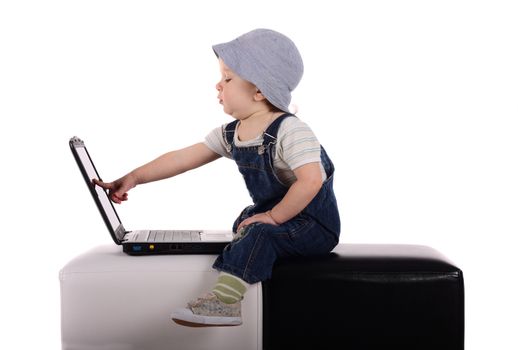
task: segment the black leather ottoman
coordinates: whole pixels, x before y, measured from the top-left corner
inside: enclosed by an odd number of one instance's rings
[[[310,258],[292,258],[280,260],[276,265],[271,279],[263,283],[263,348],[267,350],[282,349],[363,349],[459,350],[464,348],[464,289],[462,271],[440,253],[430,247],[414,245],[339,244],[330,255]]]

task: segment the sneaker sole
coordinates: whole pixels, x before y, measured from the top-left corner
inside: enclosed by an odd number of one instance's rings
[[[195,328],[214,327],[232,327],[241,325],[243,323],[235,324],[203,324],[190,322],[178,319],[172,318],[173,321],[177,324],[183,326]]]
[[[241,317],[229,317],[207,316],[202,316],[193,314],[191,310],[187,309],[182,309],[175,312],[171,315],[172,320],[176,323],[180,325],[191,327],[205,327],[238,326],[242,324],[242,320]]]

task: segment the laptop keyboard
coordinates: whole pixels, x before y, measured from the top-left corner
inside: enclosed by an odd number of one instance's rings
[[[200,235],[201,231],[197,230],[153,230],[149,231],[149,235],[147,241],[150,242],[167,242],[171,241],[182,242],[192,242],[201,241]]]

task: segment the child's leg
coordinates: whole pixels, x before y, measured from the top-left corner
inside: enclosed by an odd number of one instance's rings
[[[242,324],[241,313],[241,301],[249,285],[242,277],[242,275],[233,273],[242,269],[230,269],[232,270],[219,269],[214,265],[220,272],[212,291],[188,303],[186,308],[175,310],[172,315],[172,319],[177,323],[186,326],[198,327],[205,326],[230,326]],[[249,231],[256,225],[252,225],[244,231],[243,235],[236,238],[231,245],[241,242],[245,244],[239,243],[239,247],[231,250],[233,255],[241,251],[242,259],[246,259],[247,251],[251,247],[252,237],[258,234],[249,235]],[[235,264],[240,264],[237,259]],[[230,249],[228,246],[225,250]]]
[[[187,308],[175,311],[172,317],[179,324],[191,326],[225,326],[241,324],[241,300],[249,284],[259,282],[270,278],[273,266],[278,257],[293,255],[308,255],[326,253],[337,243],[335,237],[311,222],[300,220],[292,225],[287,225],[283,228],[264,224],[250,225],[240,237],[227,246],[212,266],[221,271],[218,280],[211,293],[189,303]]]

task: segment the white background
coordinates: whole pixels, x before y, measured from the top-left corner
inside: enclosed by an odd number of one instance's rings
[[[60,348],[59,269],[76,255],[96,245],[112,243],[81,178],[66,142],[74,134],[84,139],[105,180],[111,180],[169,150],[199,142],[212,128],[231,120],[217,103],[215,85],[219,78],[218,65],[210,45],[228,40],[257,27],[273,28],[293,38],[305,60],[305,76],[293,96],[301,119],[310,124],[336,164],[336,189],[343,226],[341,243],[402,243],[430,245],[443,253],[464,271],[466,294],[466,349],[517,349],[516,329],[518,310],[515,237],[518,233],[518,137],[518,11],[511,1],[259,1],[4,1],[0,3],[0,51],[1,253],[1,295],[2,343],[17,349]],[[127,228],[227,228],[242,207],[249,204],[248,194],[232,162],[220,160],[172,180],[137,187],[130,194],[130,201],[117,208]]]

